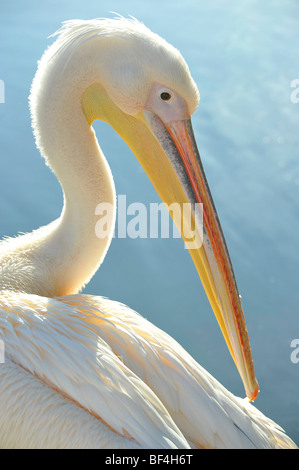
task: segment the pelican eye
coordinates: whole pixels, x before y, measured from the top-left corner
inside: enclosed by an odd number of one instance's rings
[[[160,96],[160,98],[164,101],[169,101],[171,98],[171,94],[168,92],[162,92]]]

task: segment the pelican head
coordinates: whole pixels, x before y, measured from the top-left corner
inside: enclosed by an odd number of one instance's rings
[[[214,204],[207,183],[192,129],[191,118],[199,103],[199,92],[186,63],[179,51],[137,21],[120,18],[111,20],[68,21],[57,34],[58,38],[42,58],[32,90],[31,105],[33,119],[43,120],[48,129],[52,125],[51,116],[60,105],[69,115],[63,114],[57,125],[71,129],[76,107],[82,126],[90,129],[94,120],[99,119],[109,123],[130,147],[143,167],[172,216],[188,248],[224,337],[244,383],[247,396],[252,400],[257,396],[258,390],[244,316],[230,258]],[[64,145],[62,141],[47,141],[42,132],[37,132],[37,143],[42,149],[55,144]],[[187,216],[183,208],[188,205],[192,208]],[[40,93],[47,80],[47,93]],[[181,210],[173,210],[174,202]],[[198,207],[202,208],[201,217],[197,211]]]

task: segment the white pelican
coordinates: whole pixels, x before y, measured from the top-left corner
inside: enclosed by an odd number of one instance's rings
[[[0,285],[0,337],[5,347],[5,360],[0,366],[0,446],[6,448],[264,448],[296,446],[281,428],[263,415],[249,403],[258,392],[245,322],[231,263],[194,140],[190,118],[199,101],[199,94],[185,61],[177,50],[136,20],[119,18],[67,22],[57,34],[58,38],[42,57],[32,87],[30,101],[33,126],[38,147],[61,184],[64,196],[63,212],[57,220],[29,234],[2,241],[0,247],[1,268]],[[249,400],[235,397],[194,361],[176,341],[124,305],[104,298],[77,294],[97,270],[107,251],[112,237],[115,213],[111,216],[108,235],[100,240],[95,234],[96,217],[95,208],[101,201],[115,205],[115,190],[112,175],[91,126],[95,119],[105,120],[117,131],[133,150],[165,204],[203,203],[203,244],[190,252],[224,336],[242,378]],[[190,239],[191,224],[199,234],[199,221],[194,211],[190,221],[182,213],[176,222],[186,242]]]

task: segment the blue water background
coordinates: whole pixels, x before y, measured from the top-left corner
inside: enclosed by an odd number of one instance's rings
[[[55,177],[44,164],[33,141],[28,106],[28,96],[37,61],[52,40],[46,38],[60,27],[61,22],[68,19],[112,16],[111,11],[136,17],[179,49],[187,61],[201,94],[201,102],[193,118],[193,126],[206,172],[227,241],[244,307],[261,392],[256,402],[257,407],[281,425],[299,445],[299,365],[291,361],[291,341],[299,337],[299,287],[298,283],[299,201],[299,104],[291,102],[291,82],[299,77],[299,4],[297,0],[250,1],[218,0],[150,1],[38,0],[2,0],[0,8],[0,78],[5,83],[5,103],[0,105],[0,237],[29,231],[58,217],[62,206],[62,194]],[[244,396],[242,384],[228,352],[191,260],[180,239],[128,239],[114,239],[104,264],[84,291],[118,300],[130,306],[176,338],[203,366],[235,394]],[[159,202],[158,197],[136,159],[118,136],[106,125],[98,122],[95,126],[98,138],[111,166],[118,194],[125,194],[128,202]]]

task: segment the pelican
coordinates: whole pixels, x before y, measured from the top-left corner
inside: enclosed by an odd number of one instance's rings
[[[244,316],[228,251],[200,160],[190,120],[199,102],[199,92],[186,63],[179,51],[135,19],[118,17],[114,19],[76,20],[66,22],[56,34],[56,40],[44,53],[33,81],[30,98],[31,116],[37,147],[61,184],[64,200],[61,216],[53,222],[30,233],[2,240],[0,247],[1,268],[0,283],[0,338],[4,346],[4,361],[0,365],[0,447],[5,448],[250,448],[291,448],[296,446],[279,426],[259,412],[250,402],[256,398],[258,390]],[[183,212],[172,214],[186,244],[199,233],[201,242],[188,247],[227,344],[244,384],[247,398],[243,399],[234,396],[206,371],[172,338],[126,306],[105,298],[79,294],[103,261],[113,236],[116,194],[112,174],[91,126],[96,118],[109,123],[133,151],[165,204],[192,205],[191,217],[185,217]],[[98,218],[94,210],[101,202],[110,204],[114,209],[110,214],[107,232],[102,238],[96,235],[95,228]],[[196,209],[198,204],[202,209],[203,227]]]

